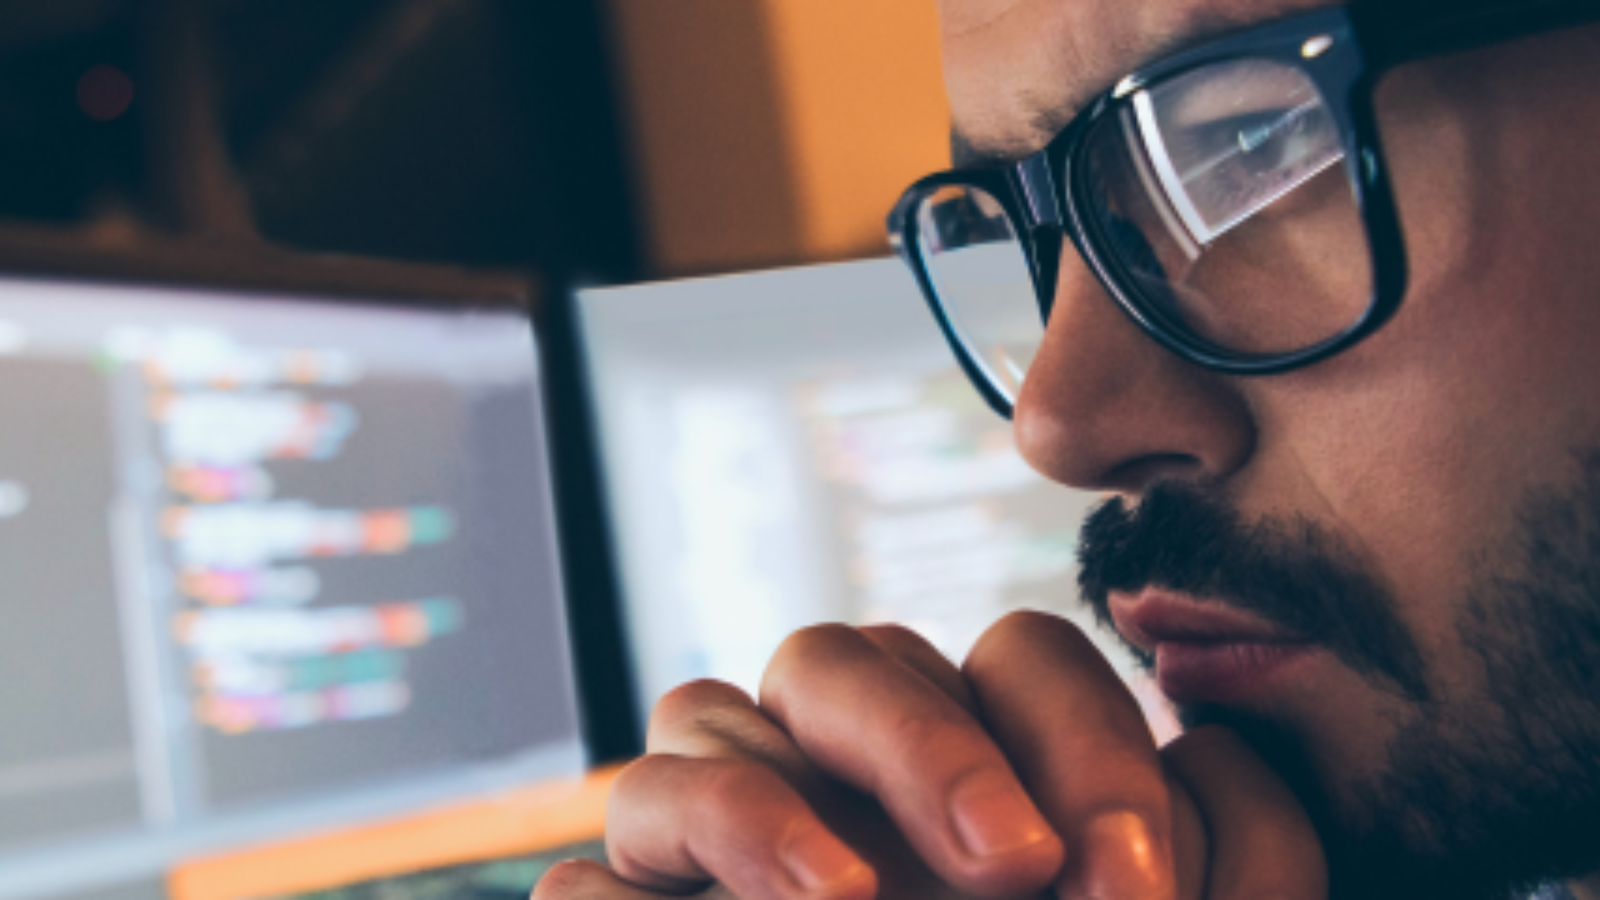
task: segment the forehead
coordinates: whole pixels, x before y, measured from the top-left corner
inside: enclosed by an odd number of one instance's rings
[[[1042,146],[1093,96],[1148,60],[1211,35],[1333,4],[1328,0],[940,0],[945,76],[958,143],[982,155],[1017,158]]]

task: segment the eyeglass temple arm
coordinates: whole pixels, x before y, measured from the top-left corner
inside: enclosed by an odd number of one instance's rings
[[[1376,55],[1389,65],[1580,25],[1600,18],[1600,3],[1595,0],[1415,0],[1403,3],[1392,0],[1372,0],[1352,6],[1352,14],[1366,33],[1377,36]]]

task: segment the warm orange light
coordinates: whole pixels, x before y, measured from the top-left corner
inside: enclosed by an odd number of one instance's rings
[[[435,868],[532,854],[599,837],[603,833],[606,800],[616,769],[606,769],[579,780],[519,788],[490,797],[387,822],[196,860],[175,870],[169,878],[169,893],[173,900],[234,900],[244,897],[274,896],[323,890],[369,880]]]

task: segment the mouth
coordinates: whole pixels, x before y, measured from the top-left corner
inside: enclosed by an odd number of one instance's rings
[[[1176,704],[1241,704],[1259,696],[1288,679],[1296,668],[1315,654],[1316,645],[1302,636],[1291,634],[1244,611],[1154,589],[1146,589],[1137,594],[1114,592],[1110,598],[1110,612],[1117,629],[1126,639],[1155,658],[1155,674],[1161,690]]]

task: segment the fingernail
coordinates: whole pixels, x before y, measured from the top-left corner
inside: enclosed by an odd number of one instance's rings
[[[977,857],[990,857],[1017,851],[1046,841],[1053,834],[1028,799],[1014,783],[998,772],[980,771],[966,777],[950,792],[949,806],[954,828],[968,853]]]
[[[1143,818],[1129,810],[1102,815],[1091,821],[1083,833],[1080,848],[1084,877],[1083,896],[1095,898],[1129,898],[1133,900],[1159,895],[1171,878],[1166,857],[1156,839],[1153,830]]]
[[[784,846],[781,857],[792,878],[804,890],[817,891],[865,878],[870,873],[865,863],[840,841],[828,832],[819,828],[813,828],[793,838]]]

